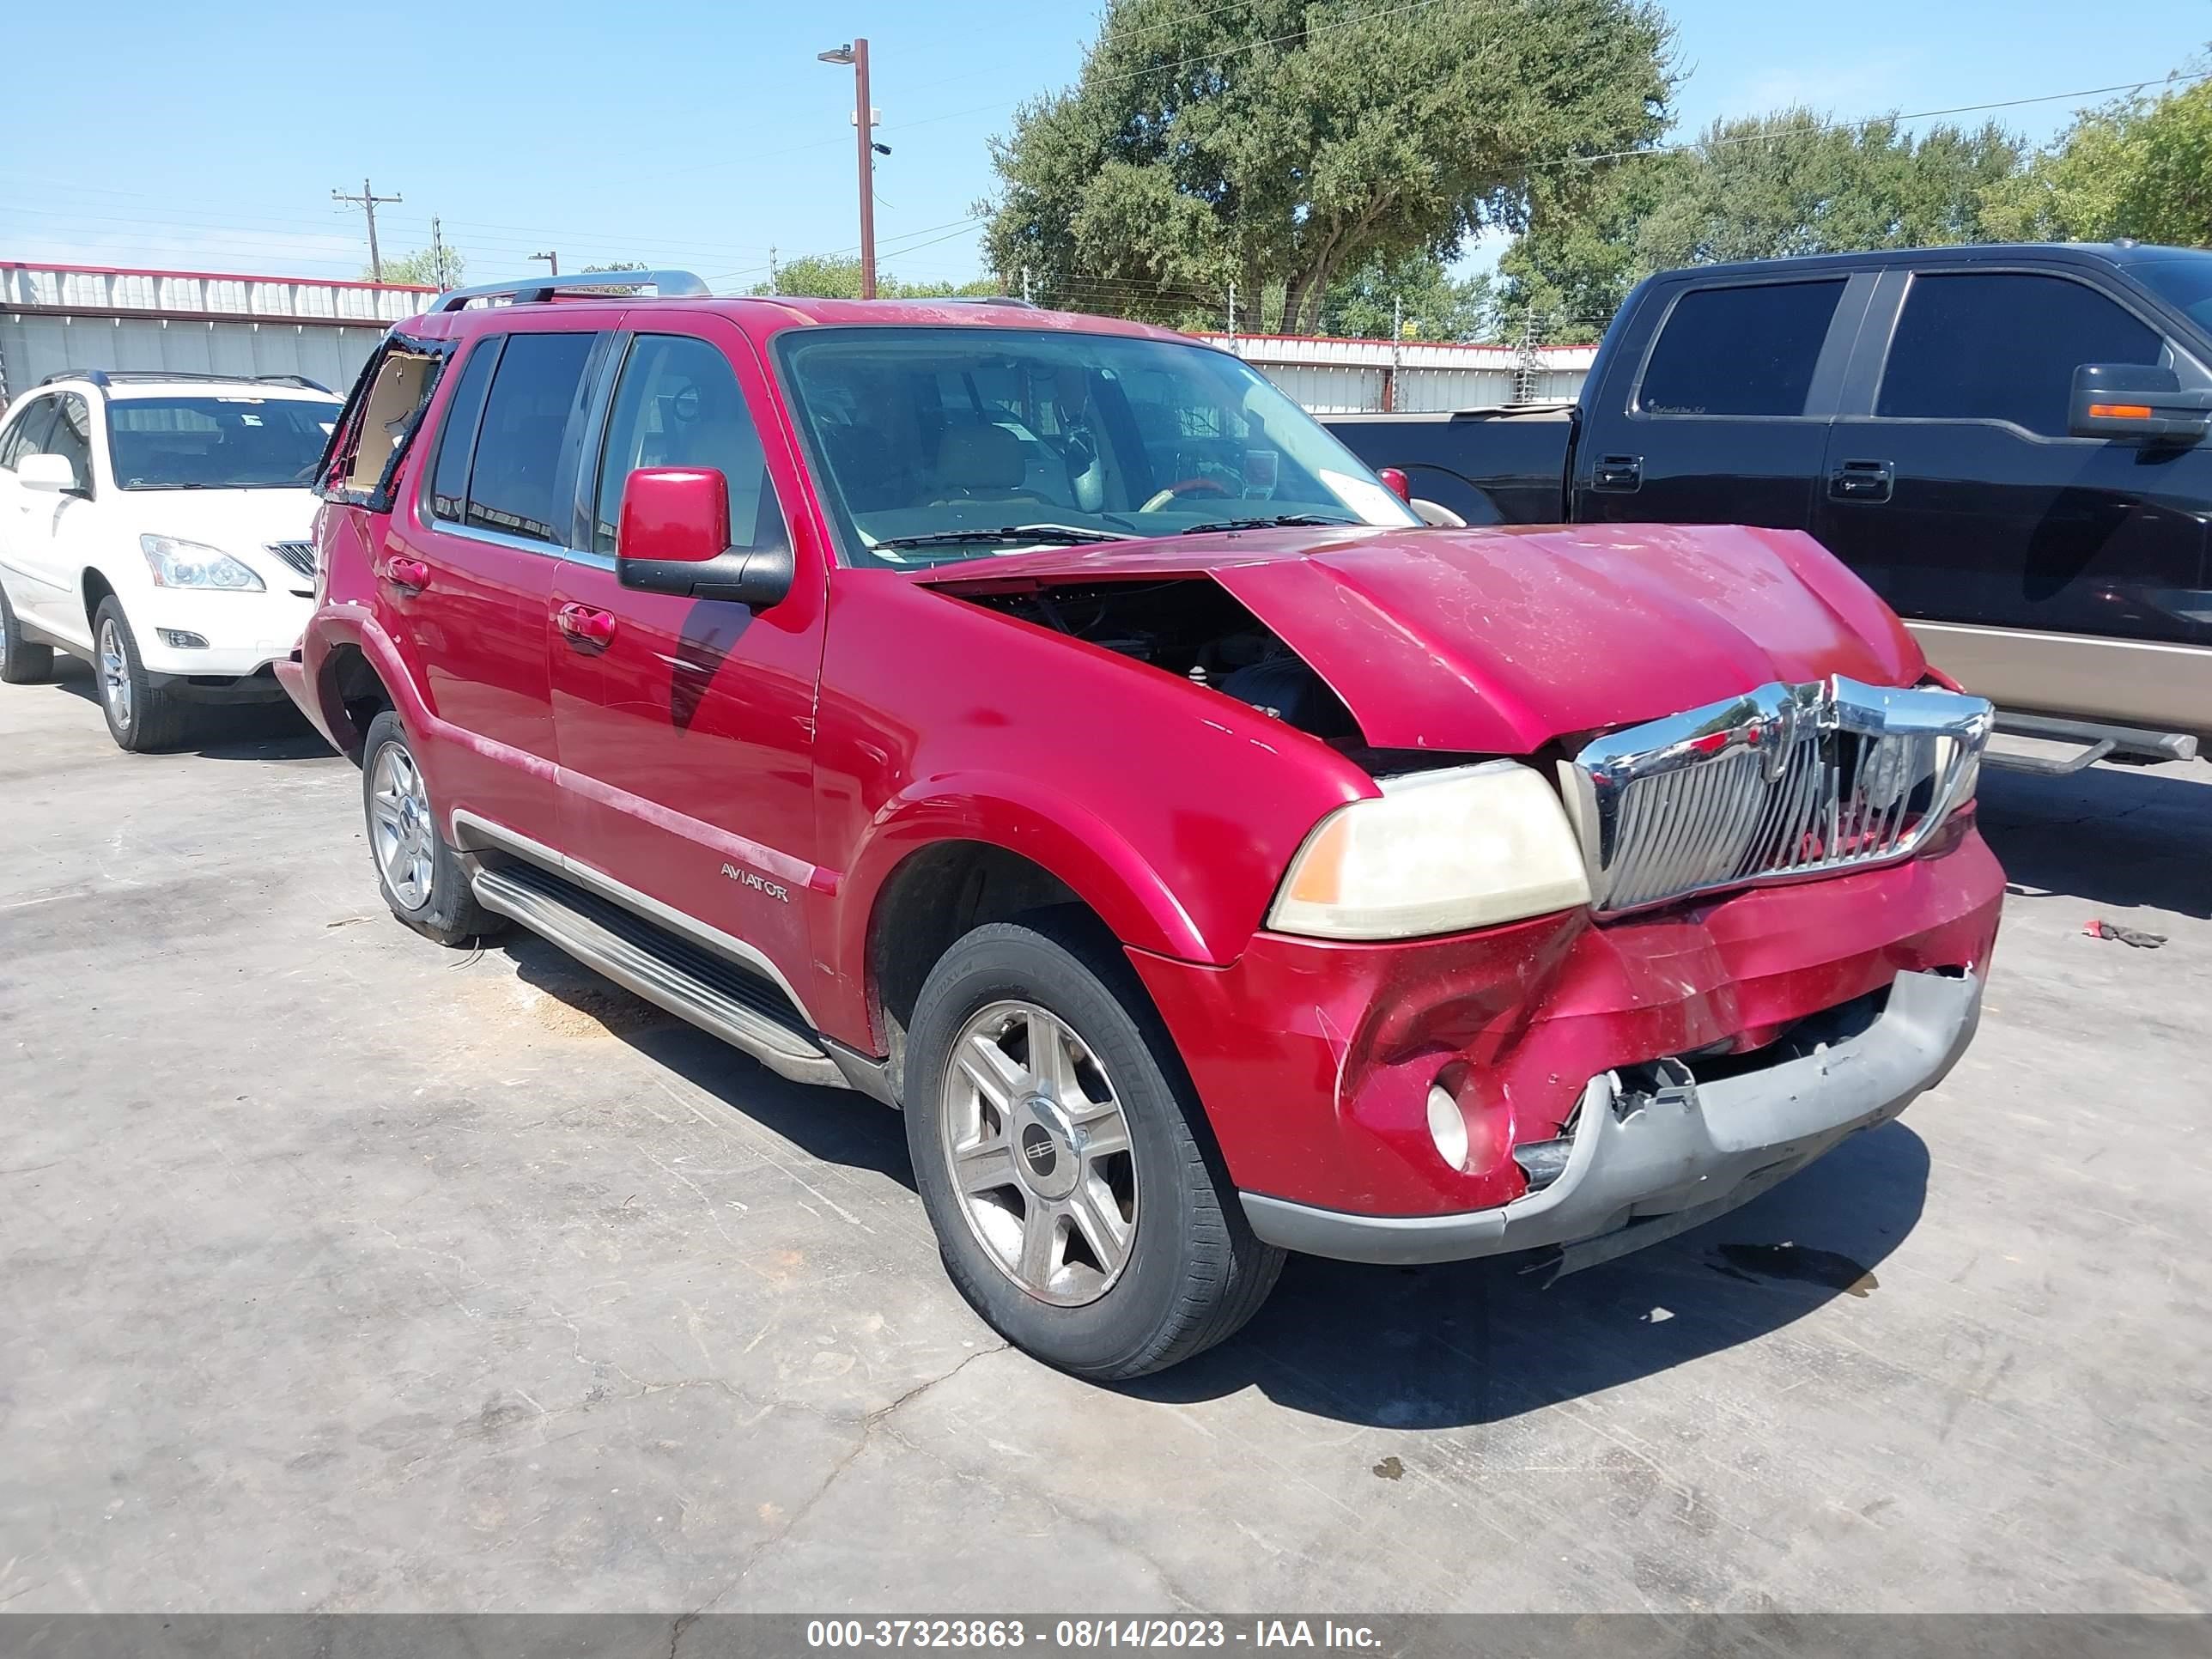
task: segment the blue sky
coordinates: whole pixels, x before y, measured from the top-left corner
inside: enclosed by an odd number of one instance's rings
[[[116,0],[90,16],[69,7],[18,5],[8,26],[12,142],[0,167],[0,258],[349,276],[366,263],[360,214],[331,203],[333,186],[403,195],[379,220],[388,252],[424,246],[434,212],[478,280],[521,271],[538,248],[557,248],[564,270],[622,258],[686,265],[726,289],[764,277],[769,254],[844,250],[856,240],[850,71],[816,62],[815,52],[863,33],[873,42],[879,136],[895,152],[878,166],[878,229],[884,267],[905,277],[971,276],[978,267],[969,206],[992,185],[986,146],[1023,98],[1073,79],[1097,9],[1061,0],[864,0],[806,8],[684,0],[630,9],[601,0],[372,8],[375,29],[297,5],[187,5]],[[2212,0],[2143,0],[2097,7],[2073,0],[1855,0],[1847,8],[1742,0],[1675,0],[1684,137],[1711,118],[1802,101],[1843,119],[2023,98],[2160,76],[2195,59],[2212,33]],[[2072,105],[2057,100],[1993,112],[2039,141],[2063,126]]]

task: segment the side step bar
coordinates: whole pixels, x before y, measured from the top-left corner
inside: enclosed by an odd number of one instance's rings
[[[489,910],[513,919],[625,988],[722,1039],[786,1079],[807,1085],[852,1087],[844,1071],[802,1023],[781,989],[687,943],[634,914],[535,866],[517,863],[500,868],[478,868],[471,880],[476,896]]]
[[[2000,734],[2081,745],[2075,755],[2050,758],[2015,754],[1992,749],[1984,750],[1984,766],[2046,776],[2071,775],[2108,757],[2139,763],[2191,759],[2198,754],[2198,741],[2194,736],[1998,710],[1993,729]]]

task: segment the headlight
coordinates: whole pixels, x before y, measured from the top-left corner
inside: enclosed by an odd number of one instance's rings
[[[147,534],[140,536],[141,548],[157,586],[242,592],[264,590],[261,578],[249,567],[218,549],[167,536]]]
[[[1381,797],[1351,803],[1323,819],[1297,854],[1268,917],[1270,927],[1288,933],[1335,939],[1393,939],[1466,931],[1587,904],[1591,897],[1580,847],[1557,794],[1539,774],[1517,763],[1503,761],[1385,780]]]

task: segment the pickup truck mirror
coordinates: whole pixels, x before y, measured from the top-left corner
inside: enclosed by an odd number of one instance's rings
[[[758,611],[787,598],[793,580],[793,555],[789,544],[743,549],[730,544],[730,514],[726,479],[718,469],[662,467],[635,470],[626,482],[617,538],[617,580],[626,588],[745,605]]]
[[[2075,436],[2186,444],[2203,441],[2212,429],[2212,390],[2180,388],[2177,374],[2171,369],[2142,365],[2084,364],[2075,370],[2071,393],[2069,430]]]

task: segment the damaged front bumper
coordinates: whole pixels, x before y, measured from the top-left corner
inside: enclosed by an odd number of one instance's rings
[[[1564,1167],[1548,1184],[1502,1206],[1420,1217],[1352,1214],[1249,1193],[1241,1198],[1255,1232],[1264,1240],[1300,1252],[1373,1263],[1430,1263],[1556,1246],[1559,1271],[1574,1271],[1662,1240],[1747,1201],[1819,1157],[1850,1133],[1886,1121],[1948,1074],[1971,1041],[1979,1016],[1984,981],[1975,974],[1900,973],[1885,995],[1859,1000],[1799,1029],[1765,1063],[1704,1081],[1687,1066],[1653,1078],[1609,1072],[1589,1081],[1576,1114]]]

